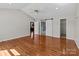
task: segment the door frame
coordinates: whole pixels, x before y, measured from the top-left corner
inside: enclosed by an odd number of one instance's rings
[[[31,35],[31,31],[32,33],[31,28],[31,27],[33,23],[33,27],[34,25],[35,27],[34,22],[30,22],[30,37]],[[33,37],[34,35],[34,30],[33,31]],[[32,28],[34,29],[34,27]]]
[[[61,30],[61,21],[64,20],[65,20],[65,28],[66,26],[66,22],[67,24],[66,19],[60,19],[60,39],[62,37]],[[66,38],[67,34],[66,31],[66,27],[65,30],[65,34],[64,38]]]

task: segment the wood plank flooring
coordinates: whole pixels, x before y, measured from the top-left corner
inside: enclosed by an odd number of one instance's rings
[[[9,40],[1,42],[0,43],[0,56],[78,56],[79,55],[79,51],[74,41],[75,40],[71,40],[63,38],[58,38],[46,36],[39,35],[35,35],[35,37],[34,38],[30,38],[30,36],[18,38],[17,39]]]

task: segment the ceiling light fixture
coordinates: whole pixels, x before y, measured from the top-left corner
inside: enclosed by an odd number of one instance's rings
[[[34,12],[38,13],[40,11],[38,10],[34,10]]]

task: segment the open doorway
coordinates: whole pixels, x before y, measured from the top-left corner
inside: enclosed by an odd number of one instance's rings
[[[30,37],[33,38],[34,38],[34,22],[30,22]]]
[[[60,19],[60,38],[66,38],[66,19]]]
[[[42,35],[46,35],[46,22],[45,21],[41,21],[41,22],[40,26],[41,24],[40,28],[41,26],[40,31],[41,36]]]
[[[63,55],[67,54],[66,53],[66,19],[60,19],[60,47]]]

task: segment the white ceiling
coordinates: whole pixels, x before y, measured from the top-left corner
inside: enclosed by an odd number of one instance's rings
[[[61,17],[62,15],[62,17],[66,16],[64,17],[69,16],[75,16],[76,12],[77,4],[75,3],[38,3],[34,4],[29,4],[26,8],[25,6],[22,10],[29,14],[30,15],[36,18],[37,17],[39,19],[50,18],[60,16]],[[39,10],[39,12],[36,16],[36,13],[33,11],[35,10]]]
[[[0,3],[0,8],[4,8],[13,9],[21,9],[28,5],[28,3]]]
[[[8,9],[6,8],[13,9],[18,9],[22,10],[33,17],[35,17],[36,19],[36,17],[40,19],[47,18],[49,18],[57,16],[74,16],[76,12],[77,4],[78,3],[10,3],[12,4],[8,3],[0,3],[0,8],[4,8]],[[37,14],[33,11],[35,10],[39,10],[39,13]]]

